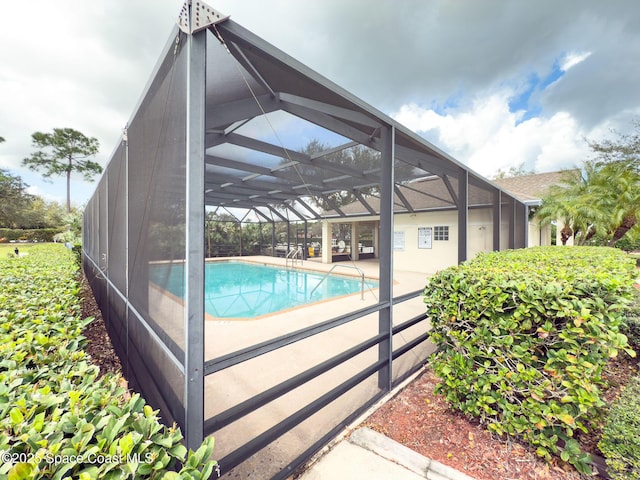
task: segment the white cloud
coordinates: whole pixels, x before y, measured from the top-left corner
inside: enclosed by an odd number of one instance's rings
[[[569,52],[565,57],[562,62],[560,66],[561,70],[566,72],[571,68],[587,59],[593,52],[584,52],[580,53],[576,52]]]
[[[66,197],[62,196],[63,195],[52,194],[48,191],[38,186],[30,186],[25,190],[28,194],[40,197],[44,200],[48,202],[56,202],[62,204],[66,202]]]
[[[392,116],[401,123],[414,130],[423,134],[440,147],[479,173],[489,177],[501,170],[524,163],[526,169],[538,172],[552,171],[571,167],[582,162],[589,152],[583,134],[575,119],[567,112],[558,112],[548,118],[536,117],[519,123],[522,112],[510,113],[508,103],[511,91],[507,89],[498,92],[479,96],[465,109],[441,115],[431,109],[421,107],[415,104],[404,105]]]

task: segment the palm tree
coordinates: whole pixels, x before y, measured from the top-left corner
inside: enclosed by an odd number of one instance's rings
[[[566,171],[564,183],[551,188],[537,213],[542,225],[558,220],[564,222],[561,232],[563,246],[573,234],[576,245],[583,245],[597,233],[611,247],[634,227],[640,217],[640,174],[632,162],[619,160],[606,162],[592,160],[585,162],[583,170]]]
[[[589,198],[589,194],[594,175],[592,165],[585,165],[584,171],[577,170],[569,170],[564,172],[562,183],[551,187],[548,193],[543,199],[542,206],[537,210],[536,214],[542,226],[555,221],[561,222],[561,241],[564,246],[573,235],[575,244],[583,244],[595,234],[596,228],[595,220],[600,217],[600,212],[596,209],[594,204]]]
[[[636,120],[634,124],[636,131],[630,134],[619,134],[617,139],[598,142],[589,142],[589,146],[595,154],[595,158],[585,162],[582,170],[573,170],[566,173],[563,184],[555,187],[550,190],[537,214],[543,224],[560,219],[563,223],[563,245],[572,234],[576,244],[584,244],[596,233],[611,247],[622,238],[637,224],[640,217],[640,120]]]
[[[640,119],[635,119],[632,123],[635,129],[632,133],[624,134],[617,133],[618,139],[596,142],[589,142],[590,147],[597,157],[601,175],[601,183],[598,190],[600,196],[597,200],[601,208],[609,213],[609,245],[613,245],[637,224],[640,213]]]
[[[608,214],[603,220],[608,246],[612,246],[637,224],[640,213],[640,173],[633,161],[617,160],[606,163],[601,163],[598,173],[597,181],[594,185],[593,196],[598,209]]]

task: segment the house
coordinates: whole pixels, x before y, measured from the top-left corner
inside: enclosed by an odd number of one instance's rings
[[[534,209],[541,205],[542,199],[553,185],[562,185],[565,181],[566,171],[557,171],[555,172],[550,172],[517,176],[492,180],[498,185],[505,190],[513,194],[520,200],[527,204],[529,208]],[[552,232],[551,231],[551,224],[541,227],[536,218],[530,218],[529,223],[529,236],[530,242],[528,246],[543,245],[551,245]],[[560,234],[560,229],[557,228],[555,245],[561,245]],[[567,240],[567,245],[573,245],[573,236]],[[533,240],[537,235],[538,241]]]
[[[495,208],[492,199],[496,192],[490,192],[478,185],[468,185],[468,216],[464,227],[460,228],[455,189],[440,177],[431,176],[404,183],[395,187],[393,233],[393,269],[421,272],[429,274],[458,263],[459,253],[459,235],[466,230],[467,240],[466,258],[472,258],[479,253],[499,249],[514,248],[518,245],[534,246],[551,244],[551,225],[541,226],[531,214],[534,209],[541,205],[541,199],[551,186],[562,182],[562,172],[549,172],[494,180],[496,186],[512,195],[526,205],[529,219],[525,242],[516,240],[509,226],[511,222],[517,222],[522,214],[512,207],[511,202],[502,199],[500,208]],[[340,207],[340,212],[332,211],[324,213],[322,262],[326,263],[351,259],[356,260],[372,256],[376,257],[379,250],[379,198],[373,195]]]

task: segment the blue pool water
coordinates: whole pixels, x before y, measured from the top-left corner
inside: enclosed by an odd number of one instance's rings
[[[320,284],[324,274],[298,269],[284,269],[263,265],[234,261],[205,263],[205,312],[217,318],[252,318],[290,308],[348,294],[359,293],[362,287],[361,279],[331,274]],[[183,265],[152,265],[150,273],[150,280],[180,298],[184,298],[183,283],[184,276]],[[377,287],[377,282],[365,278],[365,289]]]

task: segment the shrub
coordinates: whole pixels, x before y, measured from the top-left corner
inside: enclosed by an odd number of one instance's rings
[[[640,290],[634,288],[632,302],[626,314],[625,323],[622,330],[623,332],[628,338],[629,345],[637,351],[640,349]]]
[[[425,290],[424,299],[432,326],[431,337],[438,349],[431,359],[434,371],[441,379],[438,389],[453,407],[481,420],[491,431],[520,438],[535,446],[539,455],[545,457],[560,452],[559,445],[564,444],[560,456],[582,472],[588,472],[590,457],[582,451],[573,436],[576,431],[587,432],[594,421],[602,417],[605,405],[599,392],[605,383],[601,374],[607,360],[623,349],[633,354],[620,330],[631,291],[634,262],[620,250],[598,247],[540,247],[531,249],[484,254],[469,262],[440,272],[433,277]]]
[[[5,242],[22,240],[32,242],[50,242],[54,241],[54,237],[65,229],[62,227],[60,228],[25,229],[27,230],[19,229],[12,229],[0,228],[0,241]]]
[[[72,251],[73,253],[78,266],[82,267],[82,244],[80,243],[76,243],[72,244]]]
[[[98,379],[98,367],[91,364],[82,348],[84,340],[80,333],[91,319],[81,319],[77,275],[78,268],[71,251],[59,245],[32,246],[27,257],[0,259],[0,449],[3,461],[0,466],[0,478],[18,479],[37,478],[123,479],[128,478],[208,478],[216,463],[209,460],[213,448],[213,440],[208,438],[196,452],[188,452],[181,442],[182,436],[178,428],[162,426],[156,412],[137,394],[130,396],[119,384],[120,377],[108,374]]]
[[[636,227],[635,231],[636,235],[629,235],[630,231],[626,235],[616,242],[615,247],[623,250],[628,252],[631,251],[640,250],[640,235],[637,234],[638,230]]]
[[[635,377],[629,383],[612,406],[605,422],[602,438],[598,445],[605,457],[608,468],[608,472],[613,480],[635,480],[640,478],[640,377]]]

